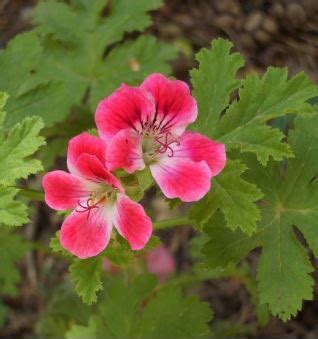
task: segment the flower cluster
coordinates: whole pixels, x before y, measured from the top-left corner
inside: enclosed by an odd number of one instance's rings
[[[109,241],[113,226],[129,243],[132,250],[138,250],[144,247],[152,234],[152,223],[141,205],[131,200],[125,193],[124,187],[112,172],[121,168],[130,174],[148,166],[154,179],[167,198],[178,198],[185,202],[198,201],[210,190],[211,178],[221,172],[226,162],[225,146],[197,133],[184,131],[188,125],[195,121],[197,116],[197,106],[186,83],[176,80],[170,80],[160,74],[152,74],[138,87],[123,85],[111,95],[99,103],[95,115],[95,120],[100,138],[83,133],[71,139],[68,146],[67,165],[70,173],[59,171],[50,172],[45,175],[42,183],[45,193],[46,203],[52,208],[57,210],[74,209],[62,224],[60,240],[63,247],[80,258],[95,256],[105,249]]]

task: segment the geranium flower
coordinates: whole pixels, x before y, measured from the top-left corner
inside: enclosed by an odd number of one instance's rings
[[[186,202],[200,200],[210,189],[211,177],[218,175],[224,167],[226,162],[225,146],[195,132],[185,132],[186,127],[197,119],[197,107],[195,99],[191,96],[189,88],[186,83],[176,80],[169,80],[161,74],[152,74],[138,87],[130,87],[124,84],[110,96],[99,103],[95,117],[100,137],[107,142],[107,165],[110,170],[121,168],[130,173],[149,167],[153,177],[167,198],[179,198]]]
[[[73,254],[83,259],[97,255],[104,250],[110,240],[113,224],[117,230],[130,244],[132,250],[138,250],[144,247],[152,234],[152,224],[150,219],[145,213],[143,207],[126,196],[120,182],[106,167],[106,146],[102,140],[87,133],[83,133],[70,140],[68,147],[67,163],[70,173],[62,171],[53,171],[46,174],[43,178],[42,185],[45,192],[45,201],[52,208],[58,210],[75,209],[64,221],[61,228],[60,239],[62,246]]]

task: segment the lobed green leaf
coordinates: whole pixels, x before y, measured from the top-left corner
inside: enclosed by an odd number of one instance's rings
[[[264,193],[264,197],[260,205],[262,217],[258,225],[257,230],[251,237],[237,231],[233,232],[225,228],[224,222],[219,218],[215,220],[211,219],[211,224],[206,226],[205,231],[209,238],[203,250],[207,264],[213,267],[226,265],[230,262],[237,262],[245,256],[247,252],[257,247],[262,249],[257,271],[258,291],[260,302],[267,305],[273,315],[278,315],[282,320],[287,320],[296,315],[301,308],[303,300],[311,300],[313,296],[313,288],[314,282],[311,274],[314,270],[306,249],[295,232],[295,227],[301,232],[316,257],[318,253],[317,243],[318,237],[318,186],[315,178],[318,172],[318,160],[316,156],[318,149],[318,114],[311,116],[298,117],[295,121],[295,130],[290,133],[289,141],[295,155],[283,167],[270,162],[266,168],[258,164],[253,157],[246,157],[245,160],[248,164],[250,169],[247,176],[250,181],[257,183]]]
[[[103,260],[102,256],[99,256],[91,258],[85,260],[77,259],[70,265],[69,269],[70,273],[70,277],[75,286],[75,289],[78,295],[82,298],[83,302],[89,305],[97,301],[97,292],[103,289],[101,278],[102,260]]]
[[[213,136],[216,128],[217,123],[223,110],[229,105],[230,95],[240,85],[240,81],[236,77],[237,71],[244,65],[244,61],[242,57],[239,53],[229,53],[233,45],[230,41],[222,39],[215,39],[212,43],[211,49],[201,49],[196,58],[199,63],[199,69],[193,69],[190,73],[193,86],[193,93],[198,103],[199,114],[195,124],[191,127],[209,136]]]
[[[214,214],[219,208],[224,215],[228,227],[234,230],[239,228],[248,234],[252,234],[256,229],[256,224],[260,219],[260,212],[255,202],[262,198],[262,193],[255,185],[248,182],[240,176],[246,170],[246,166],[236,159],[235,161],[228,161],[226,167],[218,177],[213,179],[211,191],[200,201],[194,204],[190,211],[190,217],[198,227],[202,227]]]

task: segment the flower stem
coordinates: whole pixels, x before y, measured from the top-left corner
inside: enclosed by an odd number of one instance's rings
[[[29,198],[33,200],[40,201],[44,201],[44,193],[33,189],[27,188],[26,188],[14,187],[20,190],[19,191],[18,193],[21,197],[22,196]]]
[[[163,229],[176,226],[180,226],[189,224],[192,222],[186,217],[177,217],[179,218],[174,218],[170,219],[162,220],[155,222],[153,224],[155,230],[159,229]]]

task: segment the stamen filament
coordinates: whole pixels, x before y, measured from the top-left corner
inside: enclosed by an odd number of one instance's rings
[[[94,209],[99,208],[98,204],[99,204],[105,200],[107,198],[103,197],[95,203],[94,204],[90,204],[90,202],[93,202],[93,199],[91,198],[87,199],[86,204],[86,206],[82,204],[80,200],[77,202],[80,207],[84,209],[82,210],[75,209],[75,211],[79,213],[83,213],[88,212],[87,219],[88,220],[92,209]]]
[[[172,147],[171,146],[172,144],[176,144],[178,147],[180,144],[181,143],[177,140],[173,140],[169,142],[168,143],[168,138],[171,133],[169,132],[165,134],[165,139],[163,143],[157,136],[155,139],[155,141],[161,145],[159,149],[156,151],[159,153],[164,153],[169,150],[170,152],[168,155],[168,157],[173,157],[174,153],[174,151]]]

